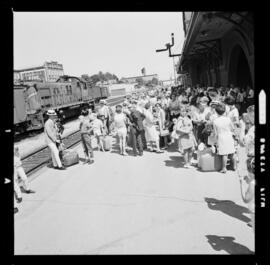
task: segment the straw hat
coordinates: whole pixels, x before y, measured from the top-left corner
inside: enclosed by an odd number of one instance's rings
[[[207,104],[209,101],[209,99],[205,96],[204,96],[198,101],[202,104],[207,105]]]
[[[57,116],[57,112],[56,114],[55,110],[51,109],[49,109],[46,114],[49,116]]]
[[[211,101],[210,104],[211,107],[214,106],[212,107],[216,106],[221,103],[221,101],[215,100]]]

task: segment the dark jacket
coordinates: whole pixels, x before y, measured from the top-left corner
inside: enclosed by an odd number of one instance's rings
[[[143,131],[144,127],[143,128],[143,123],[144,115],[140,112],[137,110],[133,110],[128,116],[129,119],[133,127],[134,128],[138,131]]]

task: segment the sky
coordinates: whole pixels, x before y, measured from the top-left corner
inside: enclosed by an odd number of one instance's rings
[[[165,48],[165,44],[171,42],[171,33],[174,33],[175,45],[172,49],[173,53],[181,53],[184,37],[181,12],[74,12],[70,13],[66,12],[14,12],[14,69],[22,69],[23,68],[42,65],[46,61],[56,61],[63,64],[65,74],[79,76],[86,74],[92,75],[101,71],[116,74],[118,78],[136,76],[141,75],[141,70],[144,66],[147,74],[158,74],[160,80],[166,80],[174,77],[173,62],[173,58],[168,57],[168,51],[164,52],[156,53],[155,50]],[[179,60],[175,56],[175,63]]]

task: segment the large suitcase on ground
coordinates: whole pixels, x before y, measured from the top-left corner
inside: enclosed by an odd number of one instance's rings
[[[64,150],[63,153],[62,157],[62,161],[63,165],[67,167],[75,164],[79,163],[79,156],[77,152],[73,150]]]
[[[222,160],[221,156],[212,153],[211,149],[206,149],[202,151],[198,151],[198,167],[201,168],[202,171],[220,171],[222,168]]]
[[[107,136],[106,136],[102,139],[103,143],[104,150],[108,151],[112,149],[111,148],[112,141],[111,137]]]

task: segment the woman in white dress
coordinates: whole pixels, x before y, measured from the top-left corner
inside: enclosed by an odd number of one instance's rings
[[[217,140],[218,154],[222,156],[222,168],[221,172],[226,174],[227,170],[226,167],[227,163],[228,155],[233,154],[235,153],[235,149],[233,135],[232,133],[233,129],[233,125],[229,117],[224,116],[226,109],[224,104],[220,104],[216,106],[216,112],[218,116],[213,122],[214,131]]]
[[[157,130],[156,129],[153,115],[150,110],[150,103],[147,103],[145,106],[145,113],[144,111],[145,119],[144,118],[143,123],[145,130],[145,135],[147,143],[149,143],[150,147],[149,151],[153,151],[153,145],[151,144],[155,143],[157,150],[156,152],[158,153],[162,153],[162,151],[160,149],[159,138],[159,134]]]

